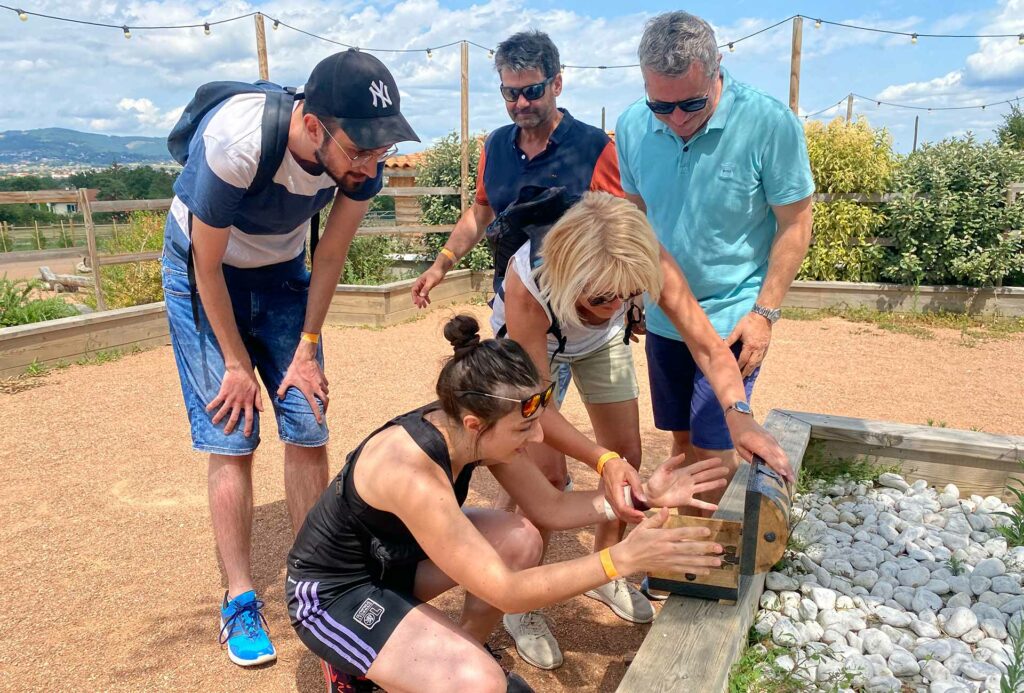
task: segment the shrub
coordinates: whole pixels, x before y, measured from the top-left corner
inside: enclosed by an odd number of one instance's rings
[[[4,275],[0,280],[0,328],[33,323],[76,315],[77,311],[69,304],[57,297],[47,298],[32,297],[42,288],[41,282],[34,280],[11,280]]]
[[[427,187],[459,186],[461,173],[461,142],[458,134],[454,130],[426,151],[424,161],[420,166],[416,185]],[[421,222],[425,224],[455,224],[460,215],[460,196],[429,196],[421,200]],[[482,241],[460,263],[459,267],[477,270],[489,270],[493,268],[493,256],[487,244]],[[480,140],[474,136],[469,143],[469,178],[463,183],[468,191],[475,191],[480,151]],[[424,243],[431,257],[435,256],[450,235],[433,233],[426,236]]]
[[[863,117],[849,123],[838,117],[827,125],[813,121],[804,126],[808,151],[817,191],[823,193],[880,193],[886,191],[890,183],[895,162],[888,133],[885,129],[873,130]],[[872,242],[885,218],[872,206],[845,200],[814,204],[814,240],[800,270],[799,277],[803,279],[855,281],[872,281],[878,279],[883,253],[882,248]]]
[[[342,284],[377,285],[386,283],[394,279],[389,270],[393,262],[386,256],[394,251],[394,239],[387,236],[358,236],[354,238],[348,252],[341,279]]]
[[[1017,104],[1011,104],[1010,110],[1004,117],[1004,122],[996,131],[997,139],[1000,144],[1024,153],[1024,110]]]
[[[1024,243],[1018,230],[1024,228],[1024,198],[1011,205],[1007,205],[1006,192],[1008,183],[1024,180],[1024,153],[992,143],[979,143],[969,134],[962,138],[948,139],[933,145],[927,144],[907,157],[894,178],[895,190],[905,194],[887,205],[885,233],[895,238],[896,246],[886,253],[883,276],[904,284],[945,284],[956,283],[978,286],[994,285],[1008,278],[1015,282],[1024,278]]]
[[[157,260],[101,267],[103,294],[108,308],[113,309],[163,301],[160,264]],[[119,227],[117,236],[103,242],[103,250],[110,253],[136,253],[148,251],[161,250],[163,242],[164,225],[166,217],[165,213],[155,212],[135,212],[131,216],[127,227]],[[96,299],[90,297],[87,301],[94,304]]]

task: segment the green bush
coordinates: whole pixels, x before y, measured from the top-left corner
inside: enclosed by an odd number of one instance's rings
[[[424,161],[420,166],[416,184],[426,187],[460,186],[461,166],[461,144],[459,135],[454,130],[426,151]],[[448,225],[456,223],[460,215],[460,196],[429,196],[421,199],[421,223],[426,224]],[[481,242],[460,262],[459,267],[481,271],[493,269],[493,257],[486,242]],[[480,140],[474,136],[469,142],[469,175],[464,184],[471,194],[475,191],[480,152]],[[435,257],[450,235],[433,233],[426,236],[425,244],[428,254]]]
[[[33,297],[42,287],[41,281],[33,280],[11,280],[4,275],[0,280],[0,328],[33,323],[76,315],[77,311],[59,297],[41,298]]]
[[[100,268],[104,298],[108,309],[121,308],[163,301],[160,262],[151,261],[109,266]],[[159,212],[136,212],[131,215],[127,227],[119,227],[117,236],[106,240],[102,245],[102,250],[108,253],[136,253],[150,251],[158,251],[162,249],[166,214]],[[88,297],[87,302],[94,305],[96,299]]]
[[[890,183],[895,162],[891,147],[891,139],[885,129],[873,130],[865,119],[859,118],[850,124],[838,118],[826,125],[813,121],[804,126],[808,152],[817,193],[880,193],[886,191]],[[846,200],[814,204],[814,240],[800,269],[799,278],[816,280],[873,281],[878,278],[883,256],[882,248],[872,242],[884,220],[883,215],[871,206]]]
[[[1003,124],[997,128],[996,133],[998,142],[1004,146],[1010,147],[1020,152],[1024,152],[1024,110],[1017,104],[1011,104],[1010,111],[1005,115]]]
[[[992,143],[979,143],[970,134],[962,138],[948,139],[933,145],[927,144],[904,160],[894,178],[894,189],[904,195],[887,205],[884,234],[895,238],[895,246],[886,253],[882,276],[903,284],[964,284],[972,286],[989,286],[1002,282],[1017,283],[1024,279],[1024,243],[1019,230],[1024,228],[1024,199],[1018,199],[1014,205],[1007,205],[1006,192],[1008,183],[1024,180],[1024,153]]]
[[[395,251],[395,239],[387,236],[356,236],[353,240],[349,250],[343,270],[341,280],[343,284],[376,285],[387,283],[395,279],[390,270],[392,262],[387,256]]]

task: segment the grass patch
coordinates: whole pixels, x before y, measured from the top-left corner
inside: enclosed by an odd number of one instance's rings
[[[5,275],[0,278],[0,328],[28,324],[77,315],[79,311],[59,297],[42,298],[39,293],[43,286],[40,281],[32,279],[10,280]]]
[[[1011,476],[1006,482],[1006,489],[1014,496],[1015,500],[1011,505],[1011,511],[997,511],[992,513],[1007,518],[1008,522],[995,528],[997,532],[1005,538],[1008,546],[1013,547],[1024,545],[1024,483],[1019,477]]]
[[[748,635],[748,646],[731,669],[728,686],[729,693],[761,693],[766,690],[775,693],[802,693],[810,689],[831,693],[850,688],[853,677],[851,673],[841,670],[819,682],[812,684],[808,681],[810,669],[828,657],[837,658],[828,648],[819,653],[806,654],[797,649],[775,645],[768,636],[760,636],[752,627]],[[790,656],[794,662],[793,668],[789,669],[777,663],[776,659],[784,655]]]
[[[842,458],[829,456],[824,441],[810,440],[804,456],[797,483],[797,492],[808,493],[815,481],[829,484],[842,480],[849,480],[874,483],[881,474],[889,472],[898,473],[903,469],[899,463],[887,464],[873,464],[865,458]]]
[[[983,340],[1007,338],[1024,333],[1024,318],[987,315],[972,315],[942,311],[934,312],[885,312],[862,308],[831,307],[822,309],[811,309],[791,308],[785,310],[784,318],[798,321],[819,320],[831,317],[838,317],[851,322],[868,324],[883,330],[910,335],[924,339],[933,339],[933,329],[949,329],[959,331],[964,344],[970,346]]]

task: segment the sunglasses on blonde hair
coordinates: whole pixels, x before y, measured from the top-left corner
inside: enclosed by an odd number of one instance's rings
[[[552,382],[545,390],[534,394],[524,399],[511,398],[482,392],[461,390],[455,392],[457,396],[468,395],[466,394],[488,397],[508,401],[520,402],[520,411],[524,419],[532,416],[539,408],[547,406],[553,397],[556,382]]]

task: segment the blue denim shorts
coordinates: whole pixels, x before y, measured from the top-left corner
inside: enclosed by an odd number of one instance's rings
[[[263,395],[265,407],[268,394],[277,421],[279,436],[285,443],[306,447],[319,447],[326,444],[329,437],[325,418],[318,424],[304,396],[296,388],[289,388],[283,400],[277,399],[276,392],[292,360],[303,327],[309,284],[309,274],[305,267],[304,255],[292,261],[254,269],[241,269],[223,266],[236,324],[251,360],[267,390]],[[259,414],[250,437],[245,437],[241,418],[231,434],[224,433],[227,416],[215,426],[211,420],[215,412],[206,412],[206,406],[218,395],[225,369],[223,355],[199,299],[199,327],[194,324],[186,268],[165,255],[162,264],[162,280],[172,344],[191,430],[193,449],[205,452],[239,456],[253,453],[260,441]],[[321,344],[316,357],[323,367],[323,353]]]
[[[697,447],[709,450],[730,450],[733,445],[725,420],[724,413],[706,377],[696,365],[688,348],[684,342],[659,336],[649,332],[646,336],[646,351],[655,425],[659,430],[691,432],[691,443]],[[760,367],[744,380],[745,393],[749,402]],[[737,358],[743,344],[738,342],[730,349]]]

